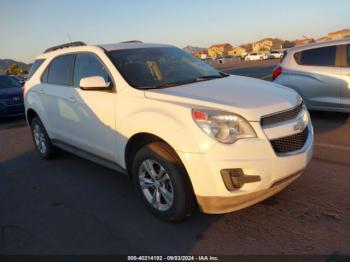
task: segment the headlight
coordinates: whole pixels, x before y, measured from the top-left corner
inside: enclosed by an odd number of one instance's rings
[[[206,134],[220,142],[227,144],[231,144],[235,142],[240,139],[247,138],[252,138],[256,137],[256,133],[248,122],[242,117],[232,113],[215,110],[197,109],[192,109],[192,115],[194,120],[197,124]]]

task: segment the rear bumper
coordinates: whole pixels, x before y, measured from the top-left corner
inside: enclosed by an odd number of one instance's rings
[[[198,203],[202,212],[209,214],[219,214],[231,212],[242,209],[255,204],[264,200],[276,194],[281,191],[300,176],[303,172],[301,171],[275,182],[271,187],[267,189],[254,192],[239,196],[227,197],[214,197],[200,196],[196,196]]]

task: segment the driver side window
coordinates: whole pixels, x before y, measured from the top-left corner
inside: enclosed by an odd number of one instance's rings
[[[82,53],[78,54],[76,59],[74,73],[74,86],[79,88],[80,84],[80,80],[83,78],[93,76],[99,76],[103,77],[106,82],[106,83],[111,82],[111,79],[108,72],[105,67],[95,55],[88,53]]]

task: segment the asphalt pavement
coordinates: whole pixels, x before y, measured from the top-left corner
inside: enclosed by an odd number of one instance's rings
[[[60,152],[55,160],[47,161],[40,158],[34,149],[29,130],[23,119],[0,120],[0,254],[178,254],[243,255],[328,255],[342,253],[350,253],[350,196],[349,192],[350,178],[350,114],[311,112],[316,138],[313,158],[303,176],[279,194],[263,202],[240,211],[223,215],[204,215],[198,211],[181,223],[173,224],[160,221],[148,212],[136,195],[131,183],[126,176],[65,152]],[[275,65],[270,60],[246,65],[223,68],[226,72],[260,77],[267,76]]]

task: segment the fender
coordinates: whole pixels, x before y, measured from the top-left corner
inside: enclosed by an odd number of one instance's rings
[[[38,86],[32,86],[25,95],[25,105],[26,117],[29,109],[30,109],[36,112],[40,119],[44,125],[49,136],[52,138],[52,132],[50,132],[49,124],[48,120],[47,111],[45,110],[45,106],[43,101],[45,101],[46,100],[41,97],[46,95],[40,93],[37,89],[38,89]]]
[[[143,106],[136,111],[130,112],[127,114],[123,114],[123,118],[118,121],[119,123],[123,123],[118,130],[120,134],[119,152],[124,152],[128,140],[133,136],[139,133],[146,133],[154,135],[160,138],[169,144],[175,151],[187,153],[203,153],[209,150],[209,149],[215,142],[202,131],[196,124],[192,118],[191,109],[180,105],[147,99],[143,99]],[[123,167],[125,163],[123,156],[118,156],[118,161]]]

